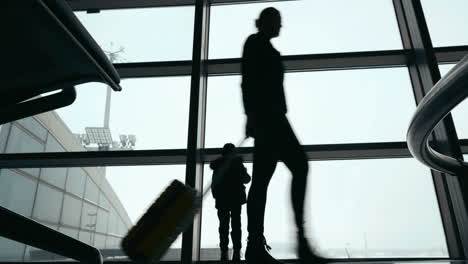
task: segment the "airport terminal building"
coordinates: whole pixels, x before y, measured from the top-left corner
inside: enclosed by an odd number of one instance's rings
[[[33,219],[51,228],[59,231],[79,240],[101,249],[116,249],[120,247],[120,241],[132,224],[128,215],[118,197],[107,180],[105,168],[87,167],[77,167],[73,168],[26,168],[4,169],[0,170],[0,205],[20,214]],[[0,131],[0,148],[2,153],[12,153],[86,151],[77,138],[69,129],[56,112],[49,112],[37,116],[23,119],[1,126]],[[19,261],[50,260],[53,255],[0,237],[0,261]]]

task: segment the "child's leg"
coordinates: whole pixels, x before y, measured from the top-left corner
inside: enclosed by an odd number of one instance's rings
[[[240,250],[242,246],[241,239],[242,241],[241,221],[241,206],[240,204],[237,208],[233,208],[231,211],[231,218],[232,224],[231,222],[232,227],[231,236],[234,251],[239,250]]]
[[[227,255],[229,240],[229,222],[230,218],[229,211],[228,209],[218,209],[218,213],[217,211],[219,222],[219,227],[218,231],[219,231],[220,244],[221,253],[225,252]]]

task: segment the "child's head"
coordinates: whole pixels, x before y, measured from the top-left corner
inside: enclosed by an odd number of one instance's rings
[[[228,154],[234,151],[235,147],[234,144],[230,143],[227,143],[223,146],[222,153],[223,156]]]

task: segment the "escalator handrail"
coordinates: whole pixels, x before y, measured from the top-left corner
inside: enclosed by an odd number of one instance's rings
[[[18,214],[4,207],[0,206],[0,217],[2,222],[0,226],[0,236],[22,243],[69,258],[74,259],[89,264],[103,264],[103,258],[99,250],[87,244],[37,222],[31,219]]]
[[[458,175],[467,171],[468,164],[462,160],[450,157],[437,151],[431,147],[428,140],[432,132],[438,123],[446,116],[461,102],[468,96],[468,54],[444,76],[440,79],[421,101],[410,123],[407,133],[407,141],[409,150],[414,157],[424,164],[436,170],[452,175]]]

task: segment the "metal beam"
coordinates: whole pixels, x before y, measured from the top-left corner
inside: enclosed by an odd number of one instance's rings
[[[436,60],[437,58],[438,63],[456,63],[460,60],[465,56],[468,55],[468,46],[453,46],[451,47],[447,47],[435,48]]]
[[[96,11],[110,9],[144,8],[157,7],[174,7],[181,6],[194,5],[196,0],[98,0],[67,0],[73,11]],[[297,0],[211,0],[211,5],[236,4],[242,4],[255,3],[270,2],[293,1],[299,1]]]
[[[333,70],[355,68],[365,68],[386,67],[405,66],[411,62],[413,58],[412,52],[406,50],[394,50],[390,51],[360,52],[326,54],[304,55],[297,55],[283,56],[286,72],[324,70]],[[192,69],[192,61],[167,61],[163,62],[122,63],[113,64],[122,78],[163,77],[190,76]],[[208,75],[225,75],[240,74],[240,58],[233,58],[229,59],[215,59],[207,61],[207,71]]]
[[[69,4],[73,11],[90,11],[94,12],[102,10],[115,9],[142,8],[157,7],[170,7],[181,6],[194,5],[195,0],[66,0]]]
[[[367,68],[384,67],[405,66],[412,61],[412,55],[410,51],[404,50],[391,50],[390,51],[358,52],[322,54],[302,55],[296,55],[282,56],[286,72],[321,70],[330,70],[354,68]],[[240,74],[240,58],[236,58],[232,59],[221,59],[209,60],[208,65],[208,75],[215,75]]]
[[[409,49],[405,50],[396,50],[342,53],[295,55],[283,56],[283,60],[286,72],[303,71],[332,70],[346,69],[384,67],[407,66],[411,64],[414,59],[414,53]],[[118,63],[114,65],[122,78],[161,77],[190,76],[192,68],[192,61],[166,61],[164,62],[124,63]],[[207,70],[209,75],[227,75],[240,74],[240,58],[230,58],[228,59],[216,59],[208,60],[208,68]],[[468,54],[468,46],[457,46],[453,47],[436,48],[435,52],[438,63],[455,63]]]
[[[68,152],[50,153],[29,153],[7,154],[0,154],[0,168],[33,168],[56,167],[91,167],[114,166],[128,166],[151,165],[164,165],[185,164],[186,160],[186,149],[172,149],[170,150],[147,150],[125,151]]]
[[[407,148],[405,142],[387,142],[383,143],[374,143],[340,144],[307,145],[304,145],[303,148],[307,156],[309,161],[332,160],[363,159],[376,159],[399,158],[411,158],[411,154]],[[219,157],[221,154],[221,148],[208,148],[203,150],[204,162],[208,163]],[[244,161],[249,162],[253,162],[253,148],[249,147],[243,147],[238,149],[238,153],[243,157]]]
[[[172,62],[158,62],[136,63],[119,63],[114,65],[121,78],[129,78],[152,77],[168,77],[187,76],[191,76],[192,66],[192,61],[174,61]]]
[[[57,167],[86,167],[119,166],[162,165],[170,165],[185,164],[187,159],[187,151],[184,149],[170,149],[166,150],[145,150],[123,151],[81,152],[39,153],[4,154],[0,154],[0,168],[34,168]],[[331,144],[315,145],[303,145],[307,155],[310,160],[331,160],[354,159],[391,158],[400,158],[411,157],[405,142],[386,142],[382,143]],[[221,148],[208,148],[199,150],[199,163],[208,163],[221,154]],[[240,148],[239,152],[247,162],[252,160],[252,148]],[[468,141],[466,146],[468,154]]]

